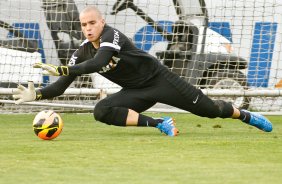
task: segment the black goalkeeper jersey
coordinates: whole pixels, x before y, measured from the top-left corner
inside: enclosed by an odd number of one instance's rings
[[[122,33],[118,30],[107,25],[106,24],[100,38],[100,48],[95,49],[91,42],[85,40],[81,45],[79,49],[75,52],[70,60],[68,65],[71,66],[79,64],[84,62],[87,60],[92,60],[89,63],[97,62],[98,67],[92,67],[92,70],[87,67],[90,74],[91,73],[97,72],[111,81],[123,87],[128,88],[132,88],[141,87],[145,85],[148,80],[155,76],[158,72],[161,64],[157,59],[146,52],[135,47],[129,38]],[[111,61],[102,61],[105,59],[100,57],[100,60],[95,59],[95,54],[103,52],[111,55]],[[80,68],[76,68],[75,70],[80,70]],[[101,63],[99,66],[99,62]]]

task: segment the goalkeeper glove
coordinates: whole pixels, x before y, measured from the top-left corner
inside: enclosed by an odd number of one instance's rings
[[[31,81],[29,81],[28,84],[28,88],[24,87],[25,86],[19,85],[18,88],[14,91],[13,92],[13,98],[17,100],[15,103],[16,104],[20,104],[24,102],[34,101],[35,100],[39,100],[41,97],[42,96],[40,91],[36,92],[34,87],[34,83]]]
[[[43,70],[43,72],[41,72],[45,75],[60,76],[65,76],[69,75],[69,70],[67,66],[57,66],[49,64],[40,63],[36,63],[32,66],[35,68],[42,68]]]

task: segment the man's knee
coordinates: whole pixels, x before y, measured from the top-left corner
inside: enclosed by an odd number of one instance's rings
[[[211,118],[215,118],[219,117],[222,118],[226,118],[231,117],[231,116],[233,113],[233,108],[232,104],[226,102],[221,100],[212,100],[206,96],[203,96],[201,100],[198,104],[197,107],[197,111],[200,116]]]
[[[232,116],[234,110],[232,104],[221,100],[214,100],[214,104],[216,105],[219,112],[219,117],[224,118],[228,118]]]
[[[98,102],[95,107],[94,110],[94,114],[93,112],[95,120],[108,124],[106,120],[108,115],[110,111],[110,106],[108,106],[103,100],[99,102]]]
[[[109,125],[122,126],[126,126],[126,121],[128,113],[128,108],[122,107],[114,107],[109,104],[111,104],[110,101],[108,101],[104,99],[105,100],[102,100],[98,103],[96,105],[94,111],[94,116],[95,120],[96,120]]]

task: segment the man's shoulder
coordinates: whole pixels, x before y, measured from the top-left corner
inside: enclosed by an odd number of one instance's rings
[[[87,39],[85,39],[80,45],[80,47],[86,46],[91,42]]]
[[[93,49],[93,46],[91,42],[87,39],[82,42],[77,50],[77,54],[81,53],[85,54],[85,52],[88,52]]]
[[[101,35],[101,38],[114,37],[116,35],[122,36],[124,35],[121,31],[116,28],[112,27],[107,24],[105,24],[105,26]]]
[[[116,30],[115,28],[107,24],[105,24],[104,27],[103,32],[111,31]]]
[[[90,46],[93,44],[87,39],[83,41],[78,48],[77,48],[73,54],[73,55],[81,57],[81,55],[83,55],[88,51],[90,50]]]
[[[83,62],[85,60],[92,58],[92,52],[96,52],[92,50],[93,48],[92,43],[88,40],[87,39],[85,40],[80,44],[79,48],[76,49],[72,55],[69,61],[68,65],[73,65]]]

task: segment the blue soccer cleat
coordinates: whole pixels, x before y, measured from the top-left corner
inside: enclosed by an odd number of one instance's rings
[[[157,128],[162,132],[169,136],[174,137],[172,136],[177,136],[179,132],[177,128],[176,129],[175,124],[174,119],[173,119],[170,117],[164,117],[163,120],[163,122],[158,124],[156,128]]]
[[[248,124],[256,127],[261,130],[265,131],[266,132],[271,132],[272,130],[272,124],[267,118],[262,115],[258,113],[252,112],[250,112],[246,110],[242,110],[242,111],[250,113],[250,122]]]

